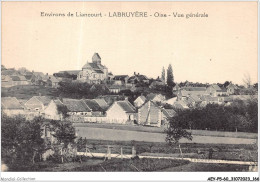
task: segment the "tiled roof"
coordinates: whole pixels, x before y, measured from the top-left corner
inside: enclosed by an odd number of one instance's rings
[[[217,84],[213,84],[210,86],[214,88],[214,89],[218,91],[218,90],[222,90],[221,89]]]
[[[26,76],[18,76],[21,82],[22,81],[27,81],[25,77]]]
[[[69,99],[63,99],[63,104],[67,106],[68,110],[72,112],[89,112],[91,111],[90,108],[89,109],[83,100]]]
[[[139,81],[148,80],[148,78],[144,75],[135,75],[133,76],[132,76],[128,79],[129,81],[137,79]]]
[[[167,118],[172,117],[177,113],[172,109],[164,109],[162,110],[164,114]]]
[[[57,100],[53,100],[53,102],[57,105],[64,105],[58,98]]]
[[[113,79],[114,80],[123,80],[124,81],[127,76],[128,78],[128,75],[115,75]]]
[[[221,89],[216,91],[218,92],[227,92],[227,89],[225,88],[219,88]]]
[[[2,97],[1,100],[1,104],[3,108],[8,109],[24,109],[23,107],[18,100],[14,97]]]
[[[147,100],[146,99],[145,96],[142,95],[137,98],[139,98],[143,101]]]
[[[182,90],[191,91],[206,91],[206,87],[185,87],[181,88]]]
[[[105,73],[101,70],[93,70],[97,73]]]
[[[49,79],[54,83],[60,82],[59,81],[55,76],[51,75],[50,74]]]
[[[83,100],[88,107],[89,108],[93,111],[102,111],[102,109],[99,105],[95,100],[85,99],[83,99]]]
[[[1,77],[1,81],[4,82],[11,81],[12,80],[10,76],[8,75],[2,75]]]
[[[1,71],[1,75],[11,75],[18,74],[18,72],[16,70],[12,69],[6,69],[8,70],[3,70]]]
[[[107,109],[109,106],[105,100],[106,99],[94,99],[103,110]]]
[[[49,97],[45,96],[34,96],[34,98],[35,98],[41,102],[44,106],[46,106],[50,103],[51,99]]]
[[[195,102],[201,102],[202,101],[199,96],[192,94],[191,96],[190,94],[190,98]]]
[[[153,100],[156,96],[156,94],[152,93],[151,93],[147,95],[146,98],[148,100]]]
[[[10,76],[13,81],[20,81],[20,80],[19,76]]]
[[[44,77],[44,73],[40,72],[34,72],[32,73],[36,76]]]
[[[190,108],[187,106],[187,102],[186,102],[182,100],[178,100],[180,101],[177,101],[174,103],[174,107],[183,109],[186,108]]]
[[[134,113],[135,111],[135,107],[128,101],[117,101],[117,103],[125,112],[130,113]]]

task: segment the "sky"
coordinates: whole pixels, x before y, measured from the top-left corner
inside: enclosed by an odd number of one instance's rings
[[[257,82],[258,65],[257,48],[257,2],[2,2],[2,64],[9,68],[27,67],[27,69],[51,74],[63,70],[80,70],[87,61],[91,62],[92,55],[96,52],[101,56],[102,62],[114,75],[123,74],[131,75],[135,72],[155,78],[161,75],[162,66],[167,68],[170,63],[173,68],[174,79],[176,82],[187,81],[206,83],[222,83],[228,80],[242,85],[244,75],[250,75],[252,82]],[[41,12],[50,13],[83,13],[102,13],[103,17],[51,17],[41,16]],[[177,12],[185,15],[191,13],[206,13],[209,17],[190,18],[154,17],[155,12],[170,15]],[[149,13],[147,18],[134,17],[128,18],[108,17],[108,13],[119,12],[136,12],[136,11]]]

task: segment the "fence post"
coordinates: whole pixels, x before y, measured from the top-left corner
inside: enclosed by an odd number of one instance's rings
[[[87,156],[88,150],[87,144],[86,147],[85,156]]]
[[[123,159],[123,150],[121,146],[121,159]]]
[[[135,157],[136,155],[136,151],[134,145],[132,148],[132,157]]]
[[[112,159],[111,158],[111,149],[109,145],[108,146],[108,160]]]
[[[61,161],[63,164],[63,151],[61,147]]]

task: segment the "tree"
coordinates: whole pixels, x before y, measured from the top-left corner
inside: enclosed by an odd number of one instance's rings
[[[71,122],[64,120],[66,121],[54,121],[56,126],[54,128],[54,132],[53,136],[56,137],[56,138],[60,144],[64,144],[64,148],[68,148],[67,147],[69,143],[74,143],[74,138],[75,140],[76,136],[75,128],[73,127]]]
[[[8,161],[6,162],[17,163],[21,162],[24,163],[30,161],[35,164],[35,157],[41,158],[41,154],[44,152],[45,148],[44,140],[41,136],[42,133],[41,126],[43,122],[43,119],[39,117],[30,122],[25,120],[25,118],[20,116],[14,117],[9,117],[2,114],[1,123],[2,121],[1,134],[2,138],[1,142],[2,148],[2,157]]]
[[[173,72],[171,64],[169,64],[167,71],[167,85],[170,87],[174,87],[174,79]]]
[[[67,106],[63,105],[57,105],[57,110],[59,115],[60,113],[62,116],[62,118],[66,118],[70,115],[68,115],[69,110],[68,110]]]
[[[179,148],[182,158],[183,158],[181,147],[179,141],[181,138],[185,138],[189,140],[193,140],[192,139],[191,133],[187,132],[182,126],[181,120],[176,120],[176,118],[170,118],[169,121],[169,125],[166,131],[167,136],[166,137],[166,143],[167,141],[170,145],[175,144],[179,146]]]
[[[23,75],[27,73],[28,72],[30,71],[24,67],[20,67],[22,68],[18,68],[18,72]]]
[[[162,71],[161,79],[164,81],[165,84],[165,68],[163,66]]]
[[[252,83],[251,79],[251,75],[250,77],[249,73],[248,73],[244,74],[244,76],[243,81],[246,87],[249,88],[250,88]]]
[[[231,82],[229,81],[225,81],[226,82],[222,85],[226,88]]]

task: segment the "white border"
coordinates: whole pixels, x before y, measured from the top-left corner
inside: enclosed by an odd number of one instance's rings
[[[134,172],[0,172],[0,178],[9,178],[15,180],[7,180],[10,181],[25,181],[24,178],[35,178],[36,181],[206,181],[210,177],[229,177],[229,179],[232,177],[259,177],[259,172],[144,172],[140,173]],[[239,2],[243,1],[250,2],[258,2],[258,18],[260,8],[258,0],[231,0],[227,1],[223,0],[217,0],[220,2]],[[259,17],[258,19],[258,62],[259,64]],[[27,0],[0,0],[2,2],[6,2],[25,1]],[[54,1],[67,2],[72,0],[46,0],[46,2],[52,2]],[[216,2],[213,0],[195,0],[193,1],[212,2]],[[188,2],[192,0],[174,0],[177,2]],[[260,75],[258,71],[258,83],[260,79]],[[103,1],[101,0],[86,0],[89,1]],[[39,0],[31,0],[31,2],[36,2]],[[0,5],[0,14],[2,9],[1,4]],[[260,138],[258,134],[258,145]],[[163,0],[166,2],[172,0]],[[2,38],[2,34],[1,33],[0,42]],[[260,99],[260,93],[257,98]],[[259,161],[259,152],[258,154],[258,163]],[[119,0],[112,0],[112,1],[121,1]],[[80,1],[87,1],[85,0],[77,0]],[[138,0],[141,1],[148,1],[146,0]],[[260,117],[258,114],[258,119],[258,121]],[[260,130],[258,126],[258,133]],[[260,66],[258,64],[258,70]],[[152,1],[157,1],[155,0],[149,0]],[[3,58],[1,56],[0,60]],[[260,109],[258,108],[258,113]],[[111,1],[111,0],[106,0],[107,1]],[[1,25],[1,19],[0,23]],[[0,145],[1,148],[1,142]]]

